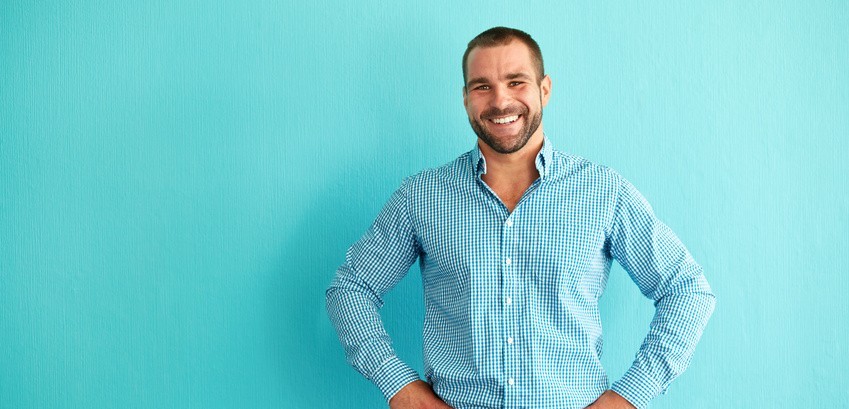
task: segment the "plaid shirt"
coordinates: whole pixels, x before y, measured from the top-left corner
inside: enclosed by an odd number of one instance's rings
[[[477,147],[442,167],[426,170],[403,181],[364,236],[350,248],[327,293],[327,308],[351,364],[380,388],[387,400],[419,375],[396,356],[379,315],[383,295],[403,278],[417,258],[420,262],[425,308],[423,335],[424,377],[444,401],[454,408],[585,408],[607,389],[612,389],[641,409],[665,389],[685,369],[716,302],[702,270],[672,231],[655,217],[649,204],[630,183],[613,170],[553,149],[547,138],[535,162],[540,176],[524,194],[511,213],[480,177],[486,173],[486,161]],[[603,292],[613,258],[621,264],[645,296],[653,300],[657,309],[649,330],[628,372],[611,386],[601,362],[602,332],[598,301]]]

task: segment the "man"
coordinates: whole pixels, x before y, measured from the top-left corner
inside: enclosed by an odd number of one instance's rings
[[[452,162],[405,179],[363,237],[350,248],[327,293],[328,311],[351,364],[380,388],[392,408],[642,408],[668,387],[669,383],[685,369],[716,302],[700,268],[671,230],[655,217],[648,203],[631,184],[612,170],[555,150],[543,134],[542,110],[551,96],[551,80],[544,72],[542,56],[536,41],[522,31],[497,26],[480,34],[470,42],[463,59],[463,101],[472,127],[478,137],[476,147]],[[646,296],[653,299],[657,310],[648,333],[629,371],[611,386],[601,365],[602,333],[598,305],[614,257]],[[416,259],[420,260],[425,303],[424,354],[426,382],[396,356],[378,315],[383,295],[403,277]]]

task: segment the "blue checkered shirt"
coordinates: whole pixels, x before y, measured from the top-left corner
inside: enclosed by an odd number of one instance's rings
[[[420,376],[396,356],[379,315],[383,295],[403,278],[417,258],[420,262],[425,308],[423,335],[424,377],[445,402],[456,409],[499,408],[586,408],[607,389],[614,390],[640,409],[667,388],[671,381],[685,370],[716,302],[702,270],[672,231],[655,217],[649,204],[630,183],[611,169],[553,149],[547,138],[535,162],[540,176],[527,190],[511,213],[480,177],[486,173],[486,161],[477,147],[442,167],[426,170],[404,180],[364,236],[351,247],[326,294],[328,311],[351,364],[381,390],[387,399]],[[613,258],[621,264],[645,296],[653,300],[657,311],[630,369],[611,386],[601,362],[602,332],[598,301],[603,293]]]

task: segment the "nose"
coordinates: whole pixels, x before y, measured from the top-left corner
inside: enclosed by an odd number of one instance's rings
[[[493,88],[492,97],[490,104],[491,106],[500,110],[506,109],[509,106],[512,99],[510,95],[509,90],[505,87],[500,85]]]

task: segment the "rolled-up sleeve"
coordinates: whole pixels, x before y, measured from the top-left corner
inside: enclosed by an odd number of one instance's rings
[[[347,251],[344,263],[339,268],[326,293],[327,312],[343,345],[348,362],[381,390],[387,401],[404,386],[418,379],[418,374],[396,356],[391,340],[384,327],[379,312],[383,302],[383,295],[397,284],[406,274],[418,256],[419,249],[408,209],[408,181],[404,181],[391,197],[367,232]]]
[[[620,180],[609,241],[611,255],[620,263],[645,296],[653,300],[656,311],[649,330],[632,364],[623,377],[614,383],[611,388],[638,408],[645,408],[650,401],[666,390],[671,382],[687,368],[695,348],[715,307],[715,297],[700,267],[670,228],[656,218],[651,207],[642,195],[627,181],[620,176]]]

